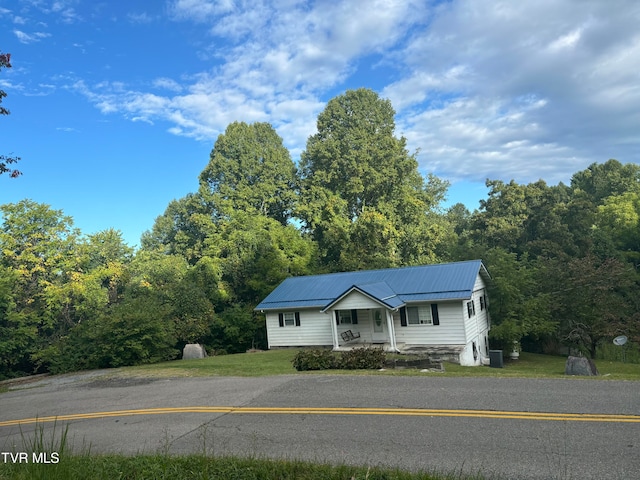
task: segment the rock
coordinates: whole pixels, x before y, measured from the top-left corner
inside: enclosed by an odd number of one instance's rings
[[[593,376],[599,375],[595,364],[592,360],[585,357],[579,357],[569,356],[566,362],[565,371],[565,375]]]
[[[207,357],[207,354],[204,345],[198,344],[186,344],[183,350],[183,354],[182,359],[199,359]]]

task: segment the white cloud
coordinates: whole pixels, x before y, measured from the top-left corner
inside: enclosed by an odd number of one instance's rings
[[[168,78],[158,78],[153,81],[153,86],[160,89],[171,90],[169,91],[179,92],[183,90],[183,87],[179,83],[172,79]]]
[[[139,86],[116,85],[112,82],[80,89],[103,113],[120,113],[135,121],[164,122],[171,133],[212,141],[232,120],[269,121],[275,126],[295,158],[304,147],[307,137],[314,132],[316,116],[329,98],[349,88],[375,86],[384,98],[390,98],[397,111],[397,131],[407,138],[411,149],[420,149],[421,169],[446,177],[482,180],[487,177],[531,181],[543,176],[549,181],[568,180],[569,175],[592,162],[616,157],[625,162],[639,159],[640,149],[637,132],[640,128],[640,40],[640,5],[634,0],[619,0],[614,8],[604,2],[581,2],[579,8],[571,0],[546,0],[519,2],[508,0],[455,0],[426,7],[425,2],[408,0],[344,1],[340,2],[288,0],[256,1],[172,0],[167,9],[173,22],[185,22],[202,34],[198,54],[212,64],[210,69],[188,76],[181,72],[168,72],[165,77],[149,80],[154,94]]]
[[[43,39],[52,36],[48,33],[42,32],[35,32],[31,34],[28,34],[20,30],[14,29],[13,32],[18,39],[21,43],[28,44],[38,42]]]
[[[127,14],[127,16],[128,20],[132,23],[139,24],[148,24],[152,22],[153,21],[153,17],[147,13],[145,12],[141,12],[143,13],[131,13]]]
[[[213,16],[229,12],[233,9],[233,0],[176,0],[170,3],[170,11],[177,19],[185,19],[202,22]]]
[[[320,99],[326,90],[338,86],[355,68],[354,64],[361,56],[373,53],[381,54],[385,48],[395,43],[406,25],[411,24],[415,11],[410,3],[403,1],[379,0],[369,6],[358,2],[346,2],[337,9],[322,2],[310,7],[303,2],[288,0],[276,2],[218,2],[198,0],[179,0],[170,3],[169,10],[175,20],[206,23],[213,44],[219,45],[215,57],[222,63],[216,68],[192,77],[190,83],[169,78],[156,79],[153,83],[154,88],[175,92],[175,96],[165,96],[163,105],[150,105],[144,101],[148,94],[140,90],[122,92],[107,89],[99,92],[92,88],[87,95],[104,113],[120,112],[150,119],[160,119],[174,123],[171,133],[202,139],[213,139],[233,121],[269,121],[287,136],[285,141],[292,150],[298,153],[315,127],[315,118],[325,103]],[[223,35],[227,41],[221,45],[217,39]],[[342,17],[349,21],[335,21]]]
[[[53,2],[51,7],[51,11],[55,14],[59,15],[64,23],[73,23],[82,19],[80,16],[71,5],[75,4],[77,2],[74,0],[59,0]]]
[[[383,90],[399,111],[399,123],[411,146],[422,148],[419,158],[423,168],[446,176],[463,177],[479,180],[485,177],[531,181],[543,176],[550,181],[567,180],[572,173],[592,162],[617,157],[622,161],[637,161],[639,150],[638,140],[621,148],[622,139],[629,139],[639,127],[640,92],[640,37],[636,26],[640,23],[640,9],[634,1],[618,2],[616,8],[597,2],[583,2],[578,9],[571,1],[514,2],[487,0],[459,0],[441,5],[427,29],[416,32],[400,57],[403,77]]]

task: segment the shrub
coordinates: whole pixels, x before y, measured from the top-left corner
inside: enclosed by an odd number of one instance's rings
[[[322,349],[315,349],[313,350],[303,350],[298,352],[295,356],[292,362],[294,367],[297,371],[318,370],[337,368],[336,363],[336,358],[330,350]]]
[[[356,348],[350,351],[342,352],[339,364],[339,368],[346,369],[378,369],[383,368],[386,357],[386,353],[380,348],[373,348],[367,347],[365,348]]]

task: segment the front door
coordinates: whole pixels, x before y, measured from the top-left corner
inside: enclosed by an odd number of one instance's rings
[[[372,331],[372,343],[383,343],[388,341],[388,336],[386,332],[386,315],[384,309],[371,309]]]

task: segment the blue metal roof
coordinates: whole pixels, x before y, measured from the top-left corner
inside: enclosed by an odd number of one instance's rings
[[[255,310],[267,310],[316,307],[322,309],[330,305],[354,287],[394,309],[407,302],[464,299],[471,298],[476,278],[479,273],[488,280],[489,276],[481,260],[468,261],[442,264],[396,268],[392,269],[347,272],[287,278],[257,306]]]

